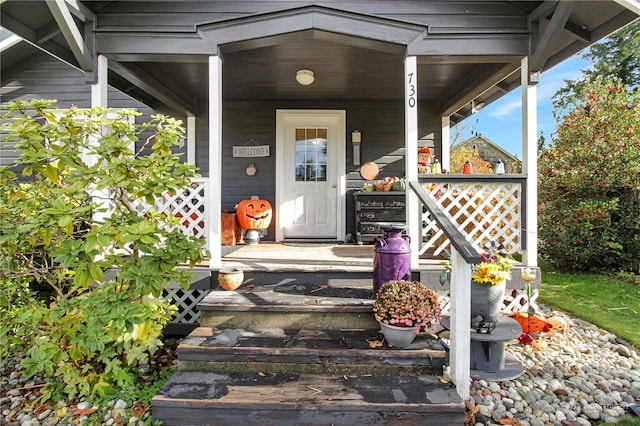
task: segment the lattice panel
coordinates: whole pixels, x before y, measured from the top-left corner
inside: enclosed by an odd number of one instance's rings
[[[458,223],[458,228],[478,250],[489,241],[494,240],[505,245],[505,252],[510,253],[521,252],[521,217],[522,190],[520,183],[430,183],[424,185],[429,193],[454,223]],[[434,256],[442,255],[450,249],[450,242],[438,226],[435,221],[431,220],[428,212],[423,212],[423,235],[420,255],[431,249]]]
[[[168,214],[173,213],[180,221],[180,230],[186,234],[191,234],[198,238],[206,238],[207,234],[206,214],[207,198],[207,193],[206,182],[202,181],[194,181],[191,186],[180,193],[175,194],[169,193],[165,193],[162,198],[158,199],[155,204],[155,207],[158,212]]]
[[[209,289],[196,289],[184,290],[180,288],[165,288],[163,291],[163,297],[178,306],[178,315],[173,319],[172,323],[193,324],[199,323],[200,319],[200,313],[197,309],[197,304],[209,293]]]
[[[522,311],[526,311],[529,306],[529,302],[526,293],[526,289],[512,289],[514,290],[507,289],[504,300],[504,305],[503,310],[509,313],[513,313]],[[531,293],[531,300],[530,302],[531,306],[538,310],[537,300],[538,296],[538,290],[532,288]]]
[[[159,213],[163,213],[167,215],[173,213],[180,221],[180,229],[182,233],[194,235],[197,238],[203,238],[207,239],[207,250],[208,248],[208,226],[205,218],[207,217],[208,193],[207,181],[204,179],[197,179],[192,182],[191,186],[182,191],[181,193],[175,194],[168,192],[164,193],[162,197],[156,200],[153,206],[142,200],[137,200],[132,203],[133,208],[141,215],[143,215],[153,208]],[[94,191],[93,195],[95,200],[100,203],[102,208],[107,208],[106,212],[100,214],[100,217],[105,217],[110,215],[114,210],[114,205],[112,200],[119,195],[115,193],[108,188],[102,191]]]
[[[528,303],[526,293],[526,289],[507,289],[503,302],[502,312],[509,314],[528,310]],[[442,313],[449,316],[450,312],[451,304],[449,292],[446,292],[446,294],[440,293],[439,298],[440,305],[442,309]],[[537,311],[538,307],[536,302],[538,297],[538,290],[532,289],[531,300],[531,304]]]

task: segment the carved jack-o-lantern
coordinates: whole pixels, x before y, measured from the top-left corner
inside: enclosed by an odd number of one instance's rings
[[[268,201],[259,199],[257,200],[243,200],[239,202],[236,210],[237,220],[241,228],[246,229],[263,229],[268,228],[272,218],[272,206]]]

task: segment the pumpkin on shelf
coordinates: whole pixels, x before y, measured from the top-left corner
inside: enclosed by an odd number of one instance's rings
[[[404,192],[406,189],[406,180],[407,179],[403,178],[398,179],[394,181],[392,185],[392,191],[397,191]]]
[[[374,188],[376,192],[402,191],[405,191],[406,187],[406,181],[404,178],[392,177],[387,177],[383,180],[380,180],[374,183]]]
[[[267,229],[272,219],[272,206],[267,200],[255,199],[241,200],[237,205],[236,212],[237,220],[241,228],[246,229]]]

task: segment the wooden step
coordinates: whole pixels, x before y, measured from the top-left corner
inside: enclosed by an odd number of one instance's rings
[[[367,286],[372,287],[372,268],[369,268],[365,271],[353,271],[341,270],[335,267],[329,270],[320,270],[308,271],[290,268],[288,269],[277,268],[268,270],[253,270],[249,269],[245,266],[239,265],[244,271],[244,283],[250,285],[302,284],[305,285],[321,285],[328,284],[334,286]],[[213,282],[217,285],[217,271],[213,270]]]
[[[201,326],[193,331],[178,347],[178,371],[152,399],[152,417],[168,425],[360,425],[447,425],[464,423],[465,407],[453,386],[440,380],[443,365],[448,362],[448,356],[436,337],[426,333],[419,335],[410,347],[401,349],[385,345],[372,311],[373,291],[370,285],[353,285],[349,282],[314,283],[304,284],[284,280],[277,284],[245,285],[236,291],[213,290],[198,306],[201,314]]]
[[[207,327],[200,327],[192,332],[178,347],[178,357],[182,371],[250,372],[333,374],[355,374],[364,375],[383,374],[406,375],[442,374],[442,368],[448,361],[448,354],[433,335],[421,333],[410,347],[404,349],[389,347],[379,330],[318,330],[296,329],[214,329]]]
[[[378,329],[372,310],[373,291],[371,286],[362,286],[302,284],[276,284],[268,285],[244,286],[235,291],[213,290],[197,305],[201,315],[200,326],[219,328],[288,328],[311,329]]]
[[[452,385],[444,384],[435,376],[357,376],[335,375],[301,375],[283,374],[178,372],[165,384],[152,401],[152,416],[167,425],[300,425],[443,425],[464,424],[465,407]]]

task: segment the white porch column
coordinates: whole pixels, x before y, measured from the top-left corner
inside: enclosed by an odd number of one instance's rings
[[[417,182],[418,178],[417,162],[418,138],[418,115],[417,94],[418,90],[417,83],[417,61],[415,56],[409,56],[405,58],[405,171],[407,180]],[[406,190],[406,222],[408,226],[408,235],[410,236],[411,256],[411,268],[418,268],[419,264],[419,244],[422,230],[421,223],[421,214],[417,196],[413,191]]]
[[[93,108],[97,106],[106,108],[108,104],[108,59],[102,55],[97,55],[97,65],[95,71],[96,77],[96,83],[91,85],[91,104]]]
[[[108,108],[108,58],[102,55],[98,55],[96,68],[94,70],[96,78],[94,84],[91,84],[91,106]],[[97,221],[104,221],[108,215],[109,203],[106,201],[111,195],[108,189],[101,191],[95,189],[95,186],[92,186],[91,194],[93,202],[103,210],[94,212],[93,219]],[[97,160],[96,156],[84,150],[82,156],[82,161],[89,166],[95,164]],[[95,146],[99,143],[97,137],[92,137],[89,142],[91,146]],[[132,143],[133,149],[135,149],[135,143]]]
[[[538,221],[537,217],[538,211],[537,150],[537,85],[529,83],[529,62],[527,56],[521,60],[522,115],[522,131],[523,173],[526,177],[526,221],[523,225],[526,235],[526,245],[523,249],[523,262],[525,266],[536,267],[538,252]]]
[[[207,217],[209,233],[208,237],[210,252],[210,268],[215,269],[221,267],[221,189],[222,175],[221,171],[222,135],[222,60],[220,56],[209,56],[209,106],[208,110],[209,118],[209,152],[208,207],[208,213]]]
[[[94,71],[96,78],[95,83],[90,85],[91,89],[91,107],[100,107],[107,108],[108,104],[108,59],[102,55],[98,55],[96,67]],[[82,160],[88,165],[93,165],[96,160],[93,155],[84,152],[82,155]],[[97,144],[97,139],[93,139],[89,142],[93,145]]]
[[[470,306],[471,292],[469,284],[471,280],[471,267],[453,246],[451,252],[451,269],[450,290],[451,294],[450,317],[450,376],[456,386],[456,391],[463,401],[470,397],[470,372]]]
[[[447,115],[447,117],[441,117],[441,148],[442,154],[440,159],[442,168],[447,170],[447,171],[451,172],[450,163],[450,150],[451,146],[450,125],[450,119]]]
[[[188,164],[196,164],[196,117],[191,115],[187,116],[186,131],[186,147],[187,157],[186,159]]]

